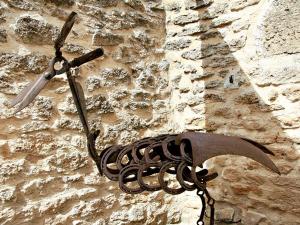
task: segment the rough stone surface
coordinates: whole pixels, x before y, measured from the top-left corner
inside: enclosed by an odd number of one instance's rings
[[[10,7],[23,10],[33,10],[37,8],[33,6],[35,5],[27,1],[17,0],[8,0],[7,2]]]
[[[15,33],[24,43],[33,44],[52,44],[55,39],[57,35],[59,30],[52,25],[42,20],[38,14],[37,18],[36,18],[30,15],[24,15],[17,19],[15,26]]]
[[[4,43],[7,42],[7,34],[6,30],[2,29],[0,29],[0,42]]]
[[[191,14],[186,14],[180,15],[174,18],[174,24],[177,25],[183,25],[195,22],[199,20],[199,17],[197,13],[189,13]]]
[[[110,32],[107,32],[101,31],[96,33],[95,33],[93,37],[93,45],[100,46],[112,46],[120,44],[124,42],[124,38],[120,35],[114,34]]]
[[[190,46],[191,42],[191,40],[187,39],[176,39],[178,40],[173,40],[166,42],[165,49],[170,50],[178,50],[186,48]]]
[[[112,144],[126,144],[145,136],[153,136],[164,133],[178,133],[185,130],[193,130],[239,136],[252,139],[264,145],[274,152],[275,156],[270,156],[281,172],[282,176],[277,176],[248,158],[221,156],[206,162],[204,166],[219,173],[219,177],[207,186],[216,201],[216,225],[234,224],[243,225],[297,225],[300,217],[300,182],[299,177],[300,161],[299,32],[299,0],[264,1],[260,0],[154,0],[111,0],[105,1],[89,0],[6,0],[0,2],[0,205],[0,224],[76,224],[111,225],[128,224],[140,225],[193,224],[198,220],[200,201],[194,192],[189,192],[173,197],[162,192],[147,193],[133,196],[122,193],[116,183],[100,177],[93,162],[88,156],[84,134],[69,89],[65,75],[54,78],[30,106],[15,116],[8,103],[17,93],[46,69],[49,60],[53,55],[52,43],[71,9],[79,13],[79,17],[63,49],[67,58],[77,57],[98,46],[105,48],[105,56],[76,70],[76,78],[84,88],[91,128],[101,130],[96,146],[100,151]]]
[[[272,9],[265,13],[265,19],[261,25],[262,27],[263,37],[262,43],[265,50],[264,53],[268,55],[288,54],[299,53],[300,51],[299,41],[300,37],[300,29],[297,22],[300,18],[299,12],[300,2],[293,0],[287,1],[277,1],[272,4]]]
[[[50,59],[54,53],[52,43],[71,9],[78,13],[78,19],[63,48],[67,58],[78,57],[96,47],[104,47],[105,57],[76,70],[75,74],[85,90],[90,126],[94,129],[100,129],[101,133],[97,145],[99,151],[112,144],[125,144],[136,140],[144,135],[154,135],[167,132],[167,99],[168,93],[160,93],[164,78],[166,85],[168,79],[167,75],[168,61],[163,60],[163,50],[165,34],[165,15],[163,10],[152,11],[153,2],[145,1],[100,1],[70,0],[66,1],[54,0],[24,1],[8,0],[0,3],[0,105],[0,130],[0,224],[100,224],[156,224],[156,221],[178,221],[178,213],[175,209],[173,214],[167,213],[171,205],[163,193],[159,191],[159,197],[152,195],[141,195],[136,197],[122,194],[117,183],[108,182],[105,178],[100,177],[94,164],[88,155],[85,138],[69,89],[65,75],[54,77],[30,106],[16,115],[12,114],[14,110],[9,108],[9,102],[31,81],[44,72]],[[144,67],[156,82],[149,91],[147,86],[137,89],[137,84],[145,81],[138,76],[143,74]],[[116,62],[112,53],[119,51],[123,53]]]
[[[299,187],[299,179],[295,178],[299,170],[299,148],[295,147],[295,143],[299,143],[299,94],[299,65],[299,51],[296,45],[300,41],[297,23],[299,15],[299,1],[289,0],[267,1],[251,0],[215,1],[191,1],[187,0],[177,4],[176,10],[167,11],[167,41],[182,36],[191,41],[190,47],[177,50],[176,54],[171,50],[166,49],[166,57],[170,59],[171,103],[173,123],[176,131],[191,129],[250,138],[264,144],[275,153],[274,161],[284,175],[280,177],[271,173],[253,161],[236,157],[217,157],[206,163],[207,167],[218,171],[219,178],[209,184],[209,188],[217,201],[216,210],[217,225],[234,224],[248,225],[287,224],[293,225],[298,223]],[[198,212],[193,212],[193,203],[187,201],[191,195],[187,193],[178,196],[177,200],[183,212],[180,224],[192,224]],[[283,179],[288,183],[278,185]],[[182,19],[181,23],[178,18]]]

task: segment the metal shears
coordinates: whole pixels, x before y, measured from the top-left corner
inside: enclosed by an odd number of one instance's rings
[[[15,112],[16,113],[20,111],[30,104],[46,85],[53,77],[62,74],[67,73],[68,80],[71,85],[77,89],[82,89],[81,85],[74,80],[71,75],[70,69],[72,68],[81,66],[83,64],[102,56],[104,53],[102,49],[98,48],[84,55],[74,59],[69,62],[62,54],[61,49],[75,22],[76,17],[77,13],[72,12],[67,19],[67,20],[61,30],[61,31],[54,44],[55,53],[55,57],[52,58],[46,71],[35,80],[33,81],[23,89],[11,103],[10,106],[13,107],[19,104]],[[56,63],[61,63],[61,68],[57,70],[55,67]],[[76,90],[77,98],[81,98],[78,96],[82,93],[80,90]],[[80,100],[83,101],[83,99]]]

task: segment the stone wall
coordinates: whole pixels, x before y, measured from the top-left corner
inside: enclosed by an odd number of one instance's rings
[[[168,105],[169,98],[168,83],[168,63],[164,58],[163,46],[165,38],[165,13],[159,1],[120,1],[116,0],[104,1],[71,0],[65,1],[56,0],[38,1],[9,0],[0,2],[0,84],[1,106],[0,110],[1,124],[0,203],[0,224],[123,224],[164,224],[178,220],[179,210],[172,209],[170,196],[164,196],[162,192],[137,196],[128,195],[121,192],[117,183],[108,181],[105,177],[100,177],[94,163],[88,156],[85,138],[78,118],[65,75],[55,77],[31,105],[15,116],[8,106],[9,102],[29,81],[34,79],[47,68],[47,63],[54,53],[53,42],[69,13],[76,10],[78,18],[63,50],[67,58],[72,59],[100,46],[104,48],[105,56],[75,71],[86,92],[88,113],[92,128],[102,130],[96,146],[100,150],[112,144],[130,143],[142,136],[169,132],[167,124],[169,114]]]
[[[169,78],[172,89],[171,102],[172,118],[177,131],[188,129],[246,137],[262,143],[277,155],[272,158],[282,172],[281,176],[272,173],[254,161],[241,157],[217,157],[207,162],[207,167],[219,174],[218,178],[208,186],[217,201],[217,224],[270,225],[299,224],[300,210],[300,145],[300,104],[299,100],[300,64],[300,32],[299,28],[300,2],[293,0],[240,0],[226,1],[222,0],[166,1],[167,22],[166,57],[170,62]],[[183,208],[183,217],[187,220],[181,224],[191,224],[197,213],[195,199],[195,193],[188,193],[179,197],[179,203],[191,199]]]
[[[206,166],[220,175],[208,187],[217,202],[216,224],[271,225],[297,225],[300,217],[300,152],[300,117],[299,16],[299,0],[168,0],[157,1],[119,0],[100,1],[74,0],[62,1],[56,0],[6,0],[0,2],[0,121],[0,174],[0,224],[194,224],[199,213],[200,202],[193,191],[175,197],[159,192],[133,196],[122,193],[117,184],[99,176],[93,162],[88,156],[82,131],[64,75],[54,78],[31,106],[16,115],[8,106],[9,102],[29,81],[34,79],[47,67],[47,63],[53,54],[53,41],[68,14],[73,10],[78,13],[79,17],[63,51],[69,59],[101,46],[106,50],[104,57],[82,67],[76,73],[86,92],[89,116],[92,127],[102,130],[96,146],[100,151],[110,144],[128,143],[143,136],[153,136],[161,133],[194,130],[252,138],[270,148],[276,155],[272,158],[282,173],[281,177],[275,175],[251,160],[241,157],[217,157],[207,162]]]

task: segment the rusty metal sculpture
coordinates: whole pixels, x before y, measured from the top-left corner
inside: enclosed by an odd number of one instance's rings
[[[208,174],[208,170],[202,167],[204,162],[209,159],[216,156],[229,154],[243,156],[250,158],[260,163],[276,173],[280,174],[279,170],[266,154],[274,155],[271,151],[257,142],[244,138],[195,132],[187,132],[179,134],[167,134],[154,137],[144,138],[126,146],[116,145],[107,148],[98,155],[95,146],[95,141],[99,134],[99,131],[91,131],[88,123],[85,99],[82,87],[71,74],[71,68],[79,66],[103,55],[103,50],[99,48],[83,56],[76,58],[69,62],[62,55],[61,49],[66,39],[74,24],[76,13],[72,12],[63,27],[60,34],[55,43],[55,56],[50,62],[49,67],[46,72],[35,81],[30,84],[12,101],[11,106],[19,105],[16,111],[17,112],[29,105],[49,81],[54,76],[66,73],[75,104],[87,138],[87,146],[90,155],[95,162],[101,175],[103,174],[111,180],[119,182],[119,186],[122,191],[132,194],[136,194],[146,191],[157,191],[161,189],[170,194],[175,195],[187,191],[197,190],[197,195],[200,196],[202,204],[201,213],[197,225],[204,224],[203,222],[207,203],[210,207],[210,224],[214,225],[214,200],[207,191],[206,184],[217,177],[217,173]],[[179,183],[179,187],[171,187],[169,183],[165,180],[167,174],[176,175],[176,179]],[[62,63],[62,68],[58,70],[55,69],[55,63]],[[146,177],[152,177],[151,182],[145,180]],[[207,199],[206,203],[205,195]]]

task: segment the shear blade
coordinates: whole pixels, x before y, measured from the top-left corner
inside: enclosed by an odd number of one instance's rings
[[[55,44],[54,46],[56,50],[58,50],[63,46],[65,41],[73,26],[75,22],[75,20],[77,13],[73,12],[72,12],[67,19],[58,37],[55,42]]]
[[[30,104],[45,86],[49,81],[49,80],[45,78],[50,74],[48,73],[44,73],[46,74],[42,74],[39,78],[32,82],[20,92],[20,93],[11,103],[11,107],[15,106],[16,104],[20,103],[20,104],[14,113],[16,113],[20,111]]]
[[[36,80],[35,80],[31,82],[17,95],[17,97],[12,100],[10,104],[10,107],[14,107],[16,105],[21,102],[30,89],[35,84]]]

